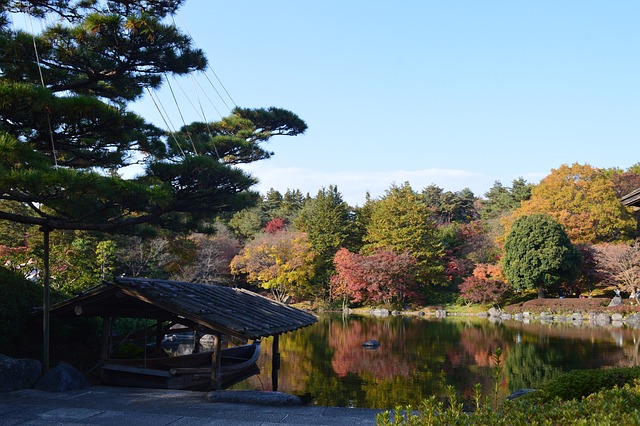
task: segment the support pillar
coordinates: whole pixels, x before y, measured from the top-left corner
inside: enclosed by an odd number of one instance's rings
[[[279,334],[274,336],[273,344],[272,357],[272,390],[277,392],[278,388],[278,374],[280,367],[280,363],[279,340]]]
[[[104,317],[103,316],[102,331],[100,346],[100,360],[106,360],[109,358],[111,349],[111,325],[112,319],[108,316]]]
[[[214,337],[214,349],[212,354],[211,371],[211,388],[214,390],[219,390],[222,388],[221,375],[221,333],[215,333],[213,337]]]
[[[44,248],[43,258],[44,268],[43,300],[43,359],[42,366],[43,372],[47,372],[49,369],[50,353],[50,277],[49,262],[50,230],[46,227],[42,227]]]

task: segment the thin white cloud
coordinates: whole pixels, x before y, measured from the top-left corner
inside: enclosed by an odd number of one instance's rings
[[[289,189],[293,190],[298,189],[304,194],[315,196],[318,191],[331,185],[336,185],[344,200],[349,204],[353,206],[364,204],[368,192],[373,199],[381,197],[393,184],[400,185],[408,181],[414,190],[420,191],[433,183],[447,191],[457,191],[467,188],[471,189],[476,196],[482,196],[498,179],[507,187],[518,175],[504,180],[495,176],[464,170],[448,169],[398,170],[374,172],[370,171],[349,171],[327,172],[296,167],[271,167],[264,163],[254,163],[244,168],[260,180],[254,189],[263,194],[272,188],[282,193]],[[531,173],[523,176],[529,182],[536,183],[547,174],[537,173]]]

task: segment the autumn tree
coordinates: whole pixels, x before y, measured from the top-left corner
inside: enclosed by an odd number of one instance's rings
[[[234,234],[221,222],[217,221],[215,225],[216,232],[212,234],[192,233],[187,238],[192,244],[193,252],[188,261],[175,262],[177,271],[170,278],[181,281],[202,283],[206,284],[229,285],[232,281],[232,276],[230,268],[231,261],[241,250],[240,242]]]
[[[640,239],[636,239],[632,244],[603,244],[595,245],[594,249],[596,253],[595,257],[598,269],[603,275],[603,281],[608,284],[617,286],[622,290],[631,293],[640,288]]]
[[[334,255],[342,246],[353,250],[353,244],[355,224],[351,209],[343,199],[336,186],[330,185],[329,187],[319,190],[315,197],[307,199],[294,223],[294,228],[308,234],[309,240],[317,254],[316,259],[314,279],[322,293],[321,297],[325,298],[329,285],[329,277],[334,273],[333,261]]]
[[[499,265],[493,264],[477,264],[472,275],[465,278],[463,282],[460,286],[460,297],[464,300],[470,303],[490,304],[499,304],[512,290],[505,280]]]
[[[275,233],[264,232],[246,244],[239,254],[232,259],[231,266],[231,272],[236,275],[243,274],[248,282],[263,288],[270,290],[276,300],[285,301],[290,297],[302,298],[308,296],[310,292],[310,285],[313,275],[314,251],[306,233],[295,231],[283,230]]]
[[[555,169],[532,190],[531,198],[515,211],[510,221],[522,216],[537,213],[548,214],[562,225],[574,243],[591,243],[624,241],[634,237],[636,224],[629,208],[621,204],[616,193],[614,185],[609,175],[605,170],[594,168],[588,165],[573,164],[572,166],[563,165]]]
[[[440,243],[436,223],[431,219],[430,210],[418,194],[410,186],[408,182],[400,186],[394,185],[386,192],[385,196],[373,203],[365,237],[365,245],[363,249],[365,254],[372,254],[378,250],[392,251],[398,254],[407,252],[416,259],[416,281],[425,288],[434,285],[440,285],[444,283],[444,268],[442,264],[444,252]]]
[[[415,259],[407,252],[400,254],[387,250],[379,250],[369,255],[363,255],[349,252],[346,248],[341,248],[336,254],[334,259],[336,274],[331,277],[331,287],[332,299],[343,299],[343,308],[347,307],[350,300],[355,303],[370,302],[383,303],[387,305],[396,304],[402,305],[408,299],[416,300],[418,293],[415,285],[413,269],[416,263]]]
[[[546,289],[563,282],[570,283],[577,277],[581,262],[580,252],[571,242],[561,224],[548,215],[540,214],[534,214],[520,217],[516,220],[506,238],[504,246],[504,255],[501,260],[502,270],[509,284],[517,290],[530,289],[537,289],[539,298],[543,298]]]

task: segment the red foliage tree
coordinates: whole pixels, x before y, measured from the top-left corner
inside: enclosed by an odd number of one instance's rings
[[[484,304],[491,303],[499,303],[511,290],[510,286],[506,283],[498,265],[488,264],[478,264],[474,270],[473,275],[466,278],[460,286],[460,294],[463,299],[470,303],[480,303]]]
[[[402,302],[407,298],[413,298],[418,296],[414,282],[416,260],[407,252],[400,254],[387,250],[379,250],[368,256],[352,253],[342,247],[336,254],[334,258],[334,264],[336,268],[336,273],[331,279],[332,298],[342,297],[345,303],[350,299],[355,303],[367,301],[380,302],[387,304],[395,302]]]
[[[265,225],[264,231],[267,233],[271,234],[275,234],[275,233],[285,229],[287,224],[286,220],[283,218],[274,218]]]
[[[631,293],[640,287],[640,238],[630,245],[622,244],[599,244],[594,246],[596,253],[596,258],[598,269],[603,275],[604,280],[607,284],[619,286],[622,291]]]

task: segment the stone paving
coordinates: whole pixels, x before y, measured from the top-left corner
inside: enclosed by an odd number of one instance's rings
[[[241,403],[209,402],[206,392],[181,391],[94,386],[89,389],[54,393],[30,389],[12,392],[0,393],[0,424],[4,426],[21,425],[74,425],[159,426],[237,425],[241,426],[298,425],[310,426],[315,425],[375,425],[376,415],[382,410],[332,407],[260,405]]]

